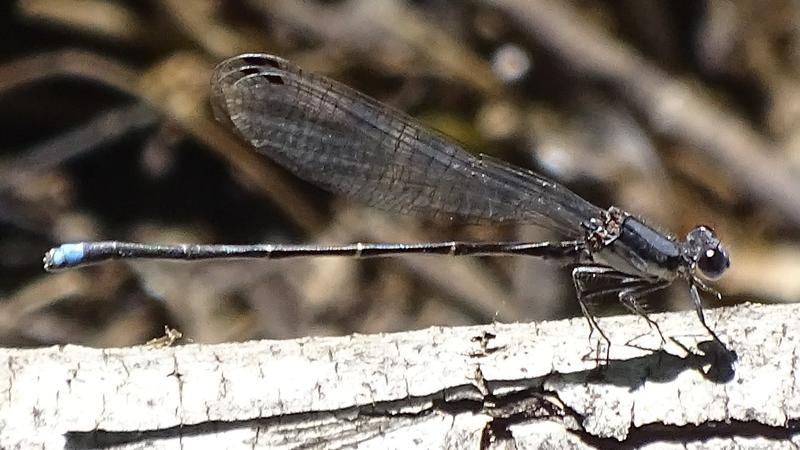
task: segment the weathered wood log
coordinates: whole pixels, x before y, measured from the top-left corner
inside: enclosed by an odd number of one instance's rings
[[[1,349],[0,447],[5,448],[142,448],[266,448],[285,447],[338,448],[353,446],[373,448],[585,448],[661,444],[660,448],[683,448],[694,445],[727,448],[800,445],[800,305],[746,305],[707,311],[707,318],[736,357],[714,345],[691,312],[652,315],[669,339],[665,346],[641,318],[628,315],[599,320],[614,342],[609,363],[597,363],[595,344],[583,319],[524,324],[491,324],[482,326],[428,329],[403,333],[224,344],[96,349],[68,345],[46,349]]]

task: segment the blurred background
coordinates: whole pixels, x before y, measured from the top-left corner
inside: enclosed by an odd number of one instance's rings
[[[48,247],[72,240],[135,240],[153,243],[235,243],[268,242],[348,243],[360,241],[410,242],[436,240],[539,240],[559,237],[535,227],[477,227],[392,216],[325,193],[294,177],[250,149],[212,118],[208,100],[209,75],[217,61],[245,51],[267,51],[329,76],[403,110],[464,144],[470,151],[486,153],[547,174],[602,207],[618,205],[681,237],[696,224],[712,225],[729,248],[733,266],[717,284],[725,303],[795,301],[800,293],[800,33],[800,4],[791,1],[657,0],[590,1],[534,0],[344,0],[340,1],[290,0],[17,0],[0,5],[0,337],[1,345],[30,346],[63,343],[109,346],[138,344],[163,334],[164,324],[178,329],[197,343],[407,330],[431,326],[555,319],[579,315],[568,269],[525,258],[412,257],[361,261],[341,258],[211,263],[116,262],[54,274],[43,273],[41,259]],[[680,284],[647,300],[655,311],[690,309],[686,286]],[[622,312],[615,301],[595,305],[600,315]]]

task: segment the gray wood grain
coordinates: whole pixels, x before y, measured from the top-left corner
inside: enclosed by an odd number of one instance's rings
[[[584,319],[528,324],[492,324],[483,326],[428,329],[402,333],[159,348],[149,347],[102,349],[69,346],[34,349],[1,349],[0,448],[55,448],[105,445],[109,448],[211,448],[550,448],[588,448],[616,446],[755,448],[800,446],[800,384],[799,355],[800,305],[745,305],[708,311],[708,320],[739,357],[732,370],[714,351],[692,312],[653,315],[665,334],[679,340],[660,347],[660,340],[640,318],[627,316],[600,319],[613,341],[610,364],[598,367]]]

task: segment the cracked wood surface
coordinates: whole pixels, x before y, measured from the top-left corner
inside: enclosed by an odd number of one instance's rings
[[[79,448],[102,445],[108,448],[255,448],[309,447],[316,448],[588,448],[626,446],[660,448],[751,448],[800,446],[800,304],[775,306],[749,305],[707,311],[707,319],[738,357],[734,363],[708,339],[693,312],[653,314],[665,335],[677,339],[661,347],[659,338],[636,316],[619,316],[599,321],[613,341],[610,364],[597,367],[594,347],[583,319],[526,324],[491,324],[483,326],[429,329],[402,333],[159,348],[149,347],[102,349],[68,346],[34,349],[0,349],[3,359],[0,404],[0,448]]]

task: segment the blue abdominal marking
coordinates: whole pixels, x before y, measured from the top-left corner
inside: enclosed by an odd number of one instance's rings
[[[52,257],[52,262],[55,267],[59,267],[65,265],[72,265],[80,263],[84,259],[85,253],[84,248],[84,244],[80,243],[75,243],[73,244],[63,244],[54,250]]]

